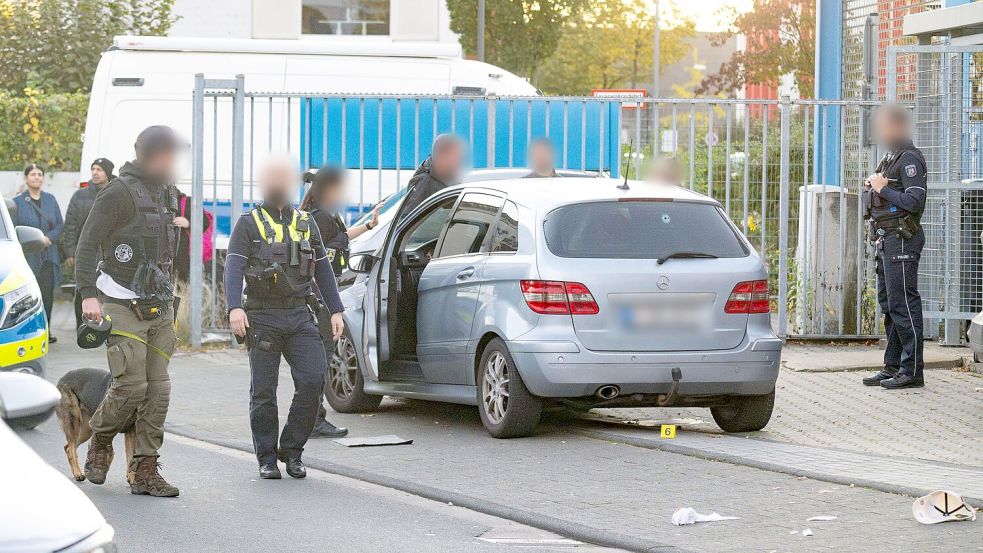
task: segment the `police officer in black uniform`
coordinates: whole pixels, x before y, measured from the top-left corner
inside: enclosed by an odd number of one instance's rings
[[[348,265],[350,250],[349,241],[378,226],[378,206],[373,210],[371,220],[348,229],[341,215],[341,209],[345,202],[345,174],[343,168],[327,165],[312,173],[305,174],[305,179],[311,186],[305,195],[300,208],[310,213],[320,231],[320,237],[336,277],[340,277]],[[337,438],[346,436],[349,431],[345,428],[335,426],[327,420],[327,412],[322,403],[319,403],[318,416],[310,438]],[[330,367],[335,356],[335,340],[330,331],[330,327],[325,321],[330,314],[322,301],[318,315],[322,339],[330,372]],[[333,384],[329,381],[325,384],[325,390]]]
[[[333,338],[337,339],[343,331],[342,306],[333,273],[316,224],[308,213],[291,207],[290,199],[296,196],[300,177],[291,159],[274,157],[262,169],[260,179],[263,203],[239,218],[230,238],[224,278],[231,328],[247,344],[251,371],[250,421],[261,478],[280,479],[277,460],[284,462],[290,477],[303,478],[307,475],[301,456],[314,424],[328,366],[315,315],[318,309],[315,284],[330,312],[328,320]],[[286,424],[278,437],[278,416],[276,392],[281,354],[290,365],[295,389]],[[246,301],[242,302],[244,277]]]
[[[923,327],[921,299],[918,289],[918,266],[925,239],[919,220],[926,203],[927,167],[924,156],[911,140],[911,120],[907,109],[897,105],[887,105],[878,109],[874,116],[874,130],[878,143],[888,151],[866,183],[864,194],[864,206],[869,226],[869,238],[875,247],[878,301],[883,314],[887,340],[883,369],[875,375],[862,379],[865,385],[895,389],[924,386]]]

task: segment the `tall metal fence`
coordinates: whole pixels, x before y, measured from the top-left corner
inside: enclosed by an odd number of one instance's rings
[[[912,106],[915,125],[915,141],[925,154],[929,169],[927,206],[922,221],[926,234],[926,245],[922,258],[919,279],[925,317],[931,321],[943,321],[941,337],[948,345],[961,342],[963,321],[976,315],[983,307],[983,245],[980,240],[983,229],[983,157],[980,150],[983,137],[983,98],[980,87],[983,82],[983,46],[955,46],[940,44],[889,48],[888,73],[898,77],[889,82],[887,99]],[[927,326],[936,334],[938,325],[932,324]]]
[[[842,131],[845,120],[865,120],[874,102],[850,101],[695,99],[620,99],[577,97],[492,98],[469,96],[408,96],[249,92],[243,79],[213,80],[198,76],[194,100],[193,177],[190,184],[193,208],[192,260],[200,254],[201,207],[213,212],[217,221],[216,262],[210,267],[192,264],[189,323],[191,344],[199,345],[205,332],[227,332],[220,281],[222,250],[232,222],[258,198],[254,184],[260,161],[269,152],[290,152],[306,168],[331,162],[348,168],[351,179],[350,213],[353,217],[404,186],[424,158],[436,133],[454,132],[468,142],[471,166],[483,169],[525,167],[529,142],[544,137],[552,142],[558,167],[620,177],[631,157],[629,177],[643,179],[654,157],[673,157],[686,173],[681,185],[718,199],[765,260],[771,278],[775,329],[783,336],[865,336],[878,334],[872,265],[865,252],[859,198],[862,183],[853,176],[869,174],[873,156],[864,125],[847,142]],[[843,163],[833,171],[822,160],[837,151]]]

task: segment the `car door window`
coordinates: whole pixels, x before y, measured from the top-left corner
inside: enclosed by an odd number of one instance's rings
[[[448,218],[458,196],[452,196],[441,201],[431,210],[420,216],[403,235],[398,251],[412,251],[430,242],[436,241],[444,224]]]
[[[440,244],[438,253],[435,257],[440,258],[463,254],[480,252],[483,245],[489,229],[493,223],[503,202],[502,198],[488,194],[478,193],[466,193],[451,218],[444,236]]]
[[[514,203],[507,201],[504,206],[500,215],[491,239],[490,244],[489,251],[493,253],[499,252],[500,253],[515,252],[518,248],[518,211],[517,207]]]

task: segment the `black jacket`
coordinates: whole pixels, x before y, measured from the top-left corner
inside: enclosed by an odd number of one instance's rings
[[[450,185],[442,181],[430,173],[430,159],[428,158],[417,170],[407,185],[409,190],[404,200],[400,206],[398,213],[394,220],[397,223],[430,196]]]
[[[88,217],[100,188],[89,181],[88,186],[78,190],[73,194],[66,211],[64,226],[60,241],[65,257],[74,257],[76,252],[83,225]]]

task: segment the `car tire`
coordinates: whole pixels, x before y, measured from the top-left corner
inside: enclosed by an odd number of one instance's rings
[[[775,395],[774,390],[768,394],[757,396],[740,396],[735,398],[727,405],[711,408],[711,413],[715,421],[721,429],[728,433],[739,432],[749,432],[761,430],[768,424],[773,411]]]
[[[495,338],[485,347],[475,372],[476,376],[476,393],[480,416],[483,424],[489,433],[496,438],[509,438],[526,437],[532,435],[540,420],[543,409],[542,399],[532,395],[526,387],[505,344],[501,339]]]
[[[354,341],[346,328],[335,346],[335,352],[329,365],[325,381],[324,395],[333,410],[340,413],[357,413],[370,412],[376,410],[382,400],[382,396],[364,393],[364,378],[359,363]]]

